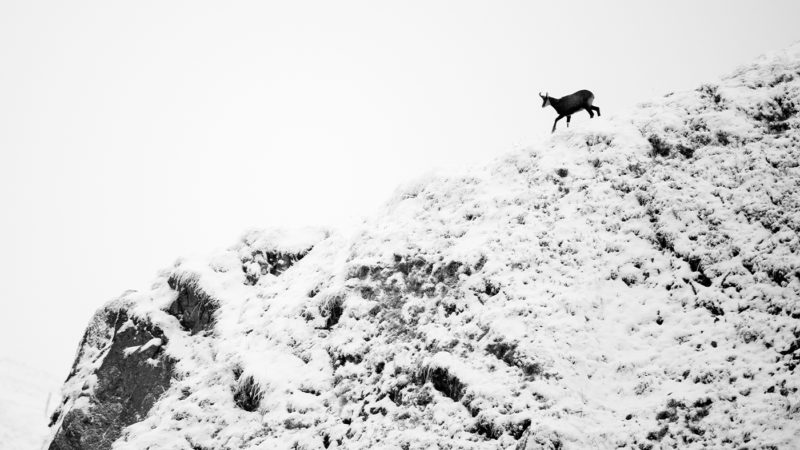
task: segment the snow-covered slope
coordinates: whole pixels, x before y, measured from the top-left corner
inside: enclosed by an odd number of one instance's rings
[[[28,366],[10,358],[0,357],[0,448],[20,450],[39,450],[45,446],[47,437],[47,412],[49,397],[53,395],[52,403],[57,401],[57,397],[59,382],[57,378],[45,372]]]
[[[101,448],[134,449],[346,448],[350,449],[503,448],[800,448],[800,237],[800,45],[764,57],[720,81],[644,104],[622,119],[579,120],[540,145],[463,174],[428,177],[399,190],[382,212],[351,235],[316,230],[251,232],[230,250],[204,260],[183,260],[161,274],[150,289],[128,293],[99,312],[87,331],[53,425],[53,449]]]

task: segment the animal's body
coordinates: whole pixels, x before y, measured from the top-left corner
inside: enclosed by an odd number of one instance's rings
[[[571,115],[581,110],[586,110],[592,119],[595,110],[600,117],[600,107],[593,106],[594,94],[587,90],[580,90],[572,94],[562,97],[558,99],[551,97],[546,93],[545,95],[539,94],[543,101],[543,108],[549,105],[553,107],[559,115],[554,122],[552,132],[555,132],[557,121],[564,117],[567,117],[567,128],[571,119]]]

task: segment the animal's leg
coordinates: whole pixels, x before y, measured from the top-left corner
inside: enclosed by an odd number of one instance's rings
[[[584,109],[589,113],[591,119],[592,118],[594,117],[594,114],[591,108],[592,108],[591,106]]]
[[[601,116],[600,112],[600,108],[595,106],[592,106],[592,109],[597,111],[598,116]]]
[[[553,127],[551,132],[554,132],[556,129],[556,125],[559,120],[566,116],[560,115],[555,119]]]
[[[567,128],[569,128],[570,121],[571,119],[571,115],[567,115],[569,116],[566,116],[567,122]]]

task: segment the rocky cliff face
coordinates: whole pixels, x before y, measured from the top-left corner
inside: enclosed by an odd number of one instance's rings
[[[591,448],[792,448],[800,446],[800,236],[800,45],[766,56],[718,82],[644,104],[625,118],[582,121],[541,144],[465,174],[425,178],[400,190],[377,217],[349,236],[317,230],[251,232],[230,250],[203,260],[183,260],[159,275],[151,289],[128,293],[99,312],[90,325],[64,389],[63,405],[53,416],[51,449],[462,448],[576,449]]]
[[[130,316],[126,307],[117,303],[112,303],[96,313],[80,345],[78,356],[66,382],[74,394],[65,398],[61,408],[55,412],[51,420],[51,426],[58,424],[58,430],[50,446],[51,449],[82,449],[109,448],[120,435],[122,428],[143,419],[163,392],[169,388],[173,372],[174,360],[163,351],[167,341],[162,330],[139,317]]]

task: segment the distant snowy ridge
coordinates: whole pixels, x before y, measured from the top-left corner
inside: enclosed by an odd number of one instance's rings
[[[150,289],[129,293],[100,310],[90,324],[65,387],[62,408],[53,415],[51,449],[384,449],[800,448],[800,155],[800,45],[765,56],[720,81],[643,104],[625,119],[582,121],[535,147],[461,174],[429,177],[398,192],[379,214],[351,235],[318,230],[250,232],[233,248],[204,260],[182,260],[160,274]]]
[[[19,450],[39,450],[45,447],[47,436],[47,414],[49,405],[58,401],[58,393],[59,379],[41,370],[34,368],[10,358],[0,357],[0,448]]]

